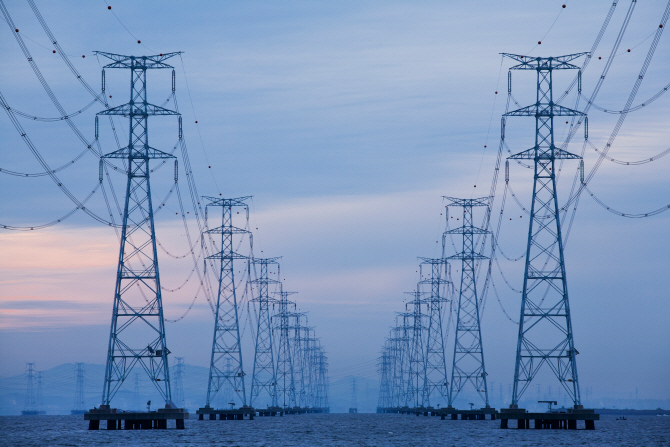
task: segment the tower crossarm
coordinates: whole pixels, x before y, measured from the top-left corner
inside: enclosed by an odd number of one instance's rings
[[[586,52],[572,54],[554,57],[535,57],[506,53],[499,53],[502,55],[521,63],[510,68],[510,70],[543,70],[566,69],[579,69],[580,67],[570,63],[572,61],[582,56],[587,55],[590,57],[590,53]]]
[[[251,232],[245,229],[240,228],[232,226],[220,226],[206,231],[205,233],[214,234],[250,234]]]
[[[115,115],[127,117],[134,116],[144,116],[167,115],[175,115],[180,116],[180,113],[163,107],[148,103],[136,103],[132,102],[117,106],[97,113],[97,115]]]
[[[110,159],[129,159],[133,160],[138,159],[174,159],[177,157],[154,148],[148,147],[146,151],[143,147],[139,149],[126,147],[105,155],[101,158]]]
[[[172,66],[165,63],[164,61],[182,53],[181,51],[149,56],[130,56],[98,51],[94,51],[94,54],[109,58],[114,62],[110,63],[102,68],[121,68],[144,69],[162,69],[173,68]]]
[[[418,257],[422,264],[429,264],[433,265],[442,264],[446,263],[444,258],[432,258]]]
[[[465,199],[443,196],[443,200],[444,199],[449,201],[448,205],[461,206],[488,206],[490,201],[490,197],[486,197],[471,199]]]
[[[248,196],[230,199],[205,196],[202,197],[211,201],[206,206],[226,206],[230,207],[235,206],[242,206],[246,207],[248,205],[244,202],[254,196]]]
[[[487,257],[477,253],[467,252],[460,252],[460,253],[450,256],[446,259],[453,260],[481,260],[490,259]]]
[[[541,160],[574,159],[582,159],[582,157],[564,150],[554,147],[553,150],[550,148],[531,148],[518,153],[507,158],[517,160],[521,159],[530,160]]]
[[[418,284],[423,285],[433,284],[438,285],[436,284],[444,285],[451,284],[451,281],[439,278],[430,278],[419,281]],[[447,301],[447,299],[443,298],[439,299]]]
[[[267,285],[274,284],[281,284],[281,282],[280,281],[267,278],[259,278],[252,280],[248,281],[249,283],[254,284],[263,284]],[[274,299],[270,301],[276,301]]]
[[[476,227],[463,226],[445,232],[445,234],[486,234],[490,233],[490,231]]]
[[[249,259],[249,257],[235,252],[229,252],[224,250],[215,254],[206,257],[206,259],[223,260],[230,260],[234,259],[245,260]]]
[[[556,116],[586,116],[585,113],[553,103],[537,103],[503,114],[504,117],[515,116],[551,117]]]

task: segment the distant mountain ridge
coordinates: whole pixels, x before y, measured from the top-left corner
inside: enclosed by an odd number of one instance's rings
[[[75,388],[75,363],[66,363],[43,371],[43,402],[38,403],[39,410],[45,410],[47,415],[68,414],[74,408]],[[128,379],[113,399],[113,406],[122,409],[146,409],[147,400],[151,400],[153,409],[163,401],[151,385],[143,371],[138,369],[133,371]],[[183,380],[185,407],[193,412],[205,404],[209,371],[207,367],[185,364]],[[20,415],[25,406],[27,382],[24,374],[0,378],[0,415]],[[85,371],[84,396],[87,409],[100,405],[104,378],[104,365],[86,363],[84,367]],[[347,376],[330,382],[330,404],[331,412],[346,413],[351,401],[351,385],[353,376]],[[379,381],[357,376],[359,412],[375,412],[377,403]],[[135,395],[134,376],[136,370],[139,378],[139,396]],[[227,403],[214,401],[216,406],[225,407]],[[174,386],[174,373],[171,367],[171,377]],[[37,383],[35,379],[34,386],[37,394]],[[247,376],[250,383],[251,372]],[[38,363],[35,367],[40,370]],[[249,392],[249,383],[246,390]]]

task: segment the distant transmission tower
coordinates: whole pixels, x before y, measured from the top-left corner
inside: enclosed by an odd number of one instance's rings
[[[84,363],[75,363],[75,394],[74,403],[73,407],[72,414],[83,414],[86,409],[84,394],[84,380],[85,378]]]
[[[296,394],[296,402],[297,406],[302,408],[307,406],[307,376],[304,346],[305,341],[302,334],[305,326],[307,325],[307,314],[299,312],[289,312],[289,325],[288,329],[293,332],[289,340],[290,347],[293,358],[293,365]],[[304,317],[305,321],[304,327],[301,322]]]
[[[215,321],[206,406],[210,406],[216,394],[228,383],[243,405],[247,405],[239,324],[237,295],[234,271],[234,260],[245,261],[250,258],[233,251],[233,235],[248,235],[250,231],[233,226],[232,217],[232,207],[245,207],[248,216],[249,211],[247,204],[243,202],[252,197],[248,196],[239,198],[225,199],[210,197],[203,197],[210,201],[206,206],[222,206],[222,226],[207,231],[208,234],[221,234],[221,252],[206,258],[220,261],[219,284],[215,317]],[[233,367],[228,371],[223,368],[224,363],[229,359]]]
[[[387,339],[387,342],[383,348],[378,364],[380,375],[380,391],[378,401],[378,412],[383,412],[392,406],[391,374],[392,362],[390,347]]]
[[[258,286],[258,295],[251,300],[258,303],[258,314],[253,372],[251,387],[250,406],[254,406],[260,394],[265,391],[269,400],[268,406],[277,407],[277,377],[275,369],[272,330],[271,326],[269,286],[279,284],[280,281],[269,279],[268,266],[274,266],[279,269],[278,258],[253,258],[250,263],[260,266],[260,274],[257,279],[249,282]]]
[[[26,363],[26,397],[24,407],[22,414],[27,415],[34,414],[38,414],[37,402],[36,401],[34,386],[35,370],[35,363]]]
[[[419,407],[424,405],[423,399],[424,395],[424,377],[425,363],[424,338],[423,332],[424,326],[424,315],[422,309],[423,302],[421,297],[422,293],[417,286],[417,291],[412,293],[415,299],[407,304],[412,306],[412,317],[411,340],[408,379],[406,399],[406,405],[411,408]]]
[[[281,296],[278,302],[279,309],[275,316],[278,320],[277,329],[279,329],[279,342],[277,358],[277,370],[276,374],[278,403],[284,408],[290,408],[296,406],[296,396],[293,363],[293,358],[291,354],[291,350],[289,329],[290,325],[289,318],[289,305],[293,304],[287,297],[298,292],[287,292],[283,290],[277,293]]]
[[[43,372],[41,371],[37,371],[37,397],[36,399],[38,412],[42,413],[43,414],[44,403],[43,390]]]
[[[185,402],[183,384],[184,365],[184,361],[183,357],[175,357],[174,376],[174,401],[176,405],[180,408],[185,408]]]
[[[104,160],[117,159],[124,161],[127,177],[127,182],[112,320],[105,373],[102,404],[108,406],[116,393],[135,366],[140,365],[165,401],[166,405],[171,405],[171,392],[162,301],[154,222],[154,211],[151,194],[149,161],[153,159],[168,159],[176,157],[148,146],[148,117],[158,115],[179,115],[179,113],[148,103],[146,73],[148,69],[173,69],[163,61],[180,53],[169,53],[160,55],[135,57],[101,52],[95,53],[114,61],[103,68],[121,68],[130,70],[130,102],[98,113],[98,115],[118,115],[128,117],[130,125],[128,146],[104,156]],[[97,119],[96,115],[96,138],[97,134]]]
[[[329,390],[328,361],[325,350],[322,346],[319,346],[318,355],[318,385],[320,389],[318,393],[319,395],[320,408],[322,408],[325,412],[329,412]]]
[[[399,333],[399,345],[400,357],[398,362],[397,383],[398,394],[397,399],[397,407],[408,406],[408,382],[410,379],[410,368],[412,340],[411,336],[412,332],[412,324],[413,314],[409,312],[397,313],[396,320],[400,319],[402,323],[398,326],[401,330]]]
[[[449,301],[443,295],[444,286],[451,284],[448,280],[442,278],[442,270],[445,270],[446,262],[442,259],[421,258],[420,270],[421,276],[427,278],[420,281],[419,285],[426,285],[430,287],[430,296],[428,300],[429,308],[429,322],[427,330],[426,355],[424,366],[424,392],[423,404],[427,407],[431,406],[431,396],[435,391],[446,402],[448,402],[448,384],[443,326],[442,307],[444,303]],[[427,274],[423,270],[423,266],[428,266],[430,270]]]
[[[409,340],[405,338],[405,329],[401,326],[397,325],[391,329],[389,341],[392,358],[391,391],[392,407],[400,407],[404,406],[406,398],[405,393],[405,389],[407,381],[406,369],[408,365],[405,359],[406,355],[405,346],[407,340],[407,346]]]
[[[511,408],[518,408],[519,399],[543,365],[548,365],[575,405],[581,405],[572,328],[570,315],[558,200],[556,190],[556,160],[582,158],[555,146],[554,133],[554,116],[585,116],[584,113],[561,106],[553,102],[552,74],[554,70],[580,69],[569,62],[587,53],[545,58],[503,54],[520,63],[509,70],[531,70],[537,72],[537,95],[535,104],[505,114],[503,120],[510,116],[535,116],[536,123],[535,146],[508,158],[515,160],[532,160],[534,164],[534,182],[522,296],[512,402]],[[579,91],[581,91],[581,71],[579,74]]]
[[[488,198],[470,199],[444,198],[450,201],[448,205],[455,205],[463,208],[463,226],[449,231],[445,235],[462,234],[462,252],[446,258],[450,260],[461,260],[461,277],[454,346],[453,362],[449,398],[449,407],[453,404],[456,398],[468,382],[472,384],[485,403],[485,407],[489,407],[488,391],[480,326],[480,318],[476,279],[476,263],[487,258],[475,252],[475,235],[482,238],[489,231],[473,226],[473,206],[488,206]]]
[[[349,409],[349,413],[358,413],[357,391],[356,384],[356,377],[352,378],[352,388],[351,401]]]
[[[315,401],[316,397],[316,386],[315,363],[316,359],[315,352],[315,348],[317,340],[313,335],[314,331],[313,327],[306,326],[302,328],[304,335],[302,338],[302,355],[304,364],[305,388],[305,402],[304,406],[316,407]]]

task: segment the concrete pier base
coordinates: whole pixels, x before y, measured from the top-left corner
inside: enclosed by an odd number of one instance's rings
[[[250,420],[253,420],[256,412],[254,408],[245,405],[245,406],[235,409],[215,409],[207,405],[201,408],[196,411],[199,420],[209,419],[210,420],[217,420],[217,414],[220,421],[227,420],[244,420],[245,416]]]
[[[580,405],[576,408],[569,409],[565,412],[537,413],[530,413],[523,409],[515,408],[501,409],[499,416],[501,423],[501,428],[505,429],[509,428],[509,420],[514,418],[517,422],[516,428],[521,429],[530,429],[530,420],[534,421],[534,429],[551,429],[558,430],[562,429],[575,430],[579,429],[577,425],[578,421],[584,421],[585,430],[595,430],[595,421],[600,419],[593,409],[583,409]]]
[[[444,416],[440,419],[444,419],[448,418],[452,420],[458,420],[460,415],[460,420],[486,420],[488,415],[490,420],[495,420],[497,412],[495,408],[487,407],[478,409],[464,410],[459,410],[450,406],[448,407],[435,410],[436,414]]]
[[[101,405],[100,408],[93,409],[84,415],[84,419],[89,421],[89,430],[100,430],[100,421],[106,421],[106,430],[112,430],[163,429],[168,429],[168,420],[176,420],[175,425],[177,429],[184,429],[184,419],[189,419],[189,413],[183,409],[173,408],[165,408],[154,411],[138,412],[119,411],[111,408],[107,405]]]

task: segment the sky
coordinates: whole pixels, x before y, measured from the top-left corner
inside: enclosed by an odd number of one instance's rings
[[[306,2],[186,2],[76,1],[58,4],[36,0],[36,4],[55,37],[85,81],[98,91],[103,63],[92,51],[139,55],[184,51],[169,61],[175,66],[177,99],[198,194],[228,197],[248,196],[256,256],[281,256],[282,279],[315,329],[327,351],[333,380],[350,375],[376,379],[376,359],[389,329],[417,282],[417,256],[439,257],[445,216],[442,196],[477,197],[486,195],[492,182],[507,91],[507,69],[514,64],[499,53],[550,56],[590,51],[610,7],[611,2],[532,1],[432,2],[373,1]],[[611,214],[584,193],[566,245],[566,264],[581,386],[603,396],[626,397],[637,389],[641,398],[670,399],[669,303],[667,281],[670,212],[635,220]],[[42,370],[67,362],[105,363],[119,241],[113,230],[80,212],[57,225],[34,231],[0,231],[0,376],[16,374],[32,361]],[[604,160],[588,188],[609,207],[629,213],[644,213],[669,204],[668,157],[632,167]],[[637,79],[666,3],[652,0],[638,3],[595,103],[606,110],[622,110]],[[26,1],[12,0],[4,3],[47,83],[68,114],[83,108],[93,100],[54,49]],[[22,178],[0,172],[0,224],[29,227],[58,219],[74,207],[48,176]],[[521,297],[496,276],[499,301],[490,293],[483,310],[482,329],[489,382],[512,383],[517,326],[504,315],[518,316]],[[1,92],[10,106],[28,115],[57,118],[57,112],[21,51],[7,22],[0,20]],[[632,161],[650,158],[666,149],[670,97],[663,96],[627,116],[608,154],[618,160]],[[200,296],[183,320],[166,324],[169,349],[190,364],[208,366],[213,318],[207,302]],[[18,117],[26,133],[52,168],[68,163],[86,149],[65,121],[43,122]],[[5,113],[0,118],[0,169],[36,173],[42,169]],[[583,93],[589,97],[601,74],[631,2],[620,2],[583,76]],[[156,216],[157,238],[168,252],[181,256],[188,248],[175,192]],[[670,36],[663,34],[633,104],[646,102],[668,84]],[[524,253],[528,228],[526,213],[508,196],[501,233],[501,247],[510,258]],[[98,160],[88,152],[57,175],[80,200],[98,185]],[[190,258],[176,259],[158,251],[164,287],[175,288],[186,279],[194,266]],[[150,145],[169,152],[177,141],[177,122],[172,116],[150,119]],[[620,115],[589,109],[589,140],[603,149]],[[533,119],[517,118],[507,123],[507,140],[512,154],[533,146]],[[163,294],[166,319],[182,316],[195,296],[189,285],[178,292]],[[522,206],[530,206],[532,174],[512,163],[509,182]],[[107,69],[107,93],[113,106],[128,102],[127,72]],[[169,70],[149,72],[149,101],[161,105],[172,91]],[[513,97],[521,106],[534,102],[534,74],[514,72]],[[94,104],[72,120],[87,139],[94,139],[94,116],[101,106]],[[170,192],[173,168],[165,168],[151,176],[157,202]],[[511,287],[519,288],[523,278],[522,262],[500,262]],[[559,203],[566,201],[577,165],[566,163],[566,175],[559,179]],[[101,120],[100,139],[104,153],[116,149],[109,123]],[[99,190],[86,205],[92,212],[108,216]],[[563,92],[575,73],[555,73],[555,92]],[[588,175],[599,155],[589,147],[583,160]],[[187,203],[188,190],[181,157],[179,186]],[[557,139],[565,139],[570,126],[556,125]],[[124,140],[128,125],[119,119],[114,122]],[[115,175],[116,194],[124,195],[122,177]],[[568,150],[582,151],[580,132]],[[197,239],[197,227],[189,214],[189,229]],[[566,104],[576,100],[572,90]]]

